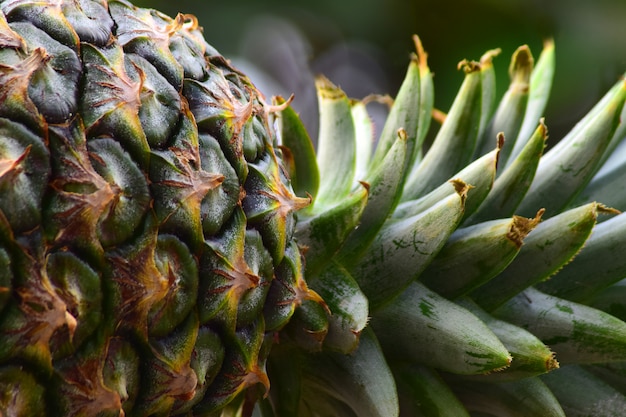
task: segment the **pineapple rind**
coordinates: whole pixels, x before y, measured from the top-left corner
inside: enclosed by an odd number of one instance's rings
[[[154,10],[137,8],[127,1],[1,2],[0,122],[2,131],[0,143],[0,263],[10,271],[0,278],[0,369],[16,362],[35,370],[36,382],[48,386],[49,413],[68,416],[115,415],[178,415],[196,409],[211,413],[227,404],[250,386],[268,385],[264,367],[266,347],[264,312],[283,305],[282,327],[304,299],[314,304],[323,302],[304,282],[299,248],[291,243],[295,225],[294,212],[311,203],[309,199],[295,197],[274,147],[276,137],[267,117],[280,109],[268,106],[253,84],[204,41],[196,19],[182,14],[172,19]],[[274,290],[268,307],[265,300],[275,282],[275,268],[282,263],[288,246],[298,296]],[[196,362],[195,355],[213,359],[208,365]],[[14,396],[5,389],[0,397]]]

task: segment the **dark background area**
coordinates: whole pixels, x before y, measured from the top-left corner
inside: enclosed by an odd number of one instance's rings
[[[500,47],[503,53],[495,59],[499,95],[505,92],[508,81],[507,72],[510,56],[519,45],[528,44],[537,59],[544,39],[553,37],[556,45],[556,75],[545,119],[553,139],[557,141],[626,70],[626,0],[317,0],[311,1],[277,0],[208,1],[204,0],[134,0],[139,6],[156,8],[172,16],[179,12],[195,14],[203,27],[206,40],[246,72],[267,96],[296,94],[294,105],[312,131],[316,130],[316,110],[313,74],[322,73],[344,89],[351,97],[362,98],[371,93],[395,94],[404,76],[409,54],[413,51],[412,34],[419,35],[429,56],[429,66],[435,74],[436,106],[446,112],[464,76],[455,66],[462,59],[478,60],[485,51]]]

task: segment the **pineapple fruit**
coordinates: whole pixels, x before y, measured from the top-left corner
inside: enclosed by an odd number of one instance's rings
[[[566,136],[544,154],[548,130],[542,117],[554,72],[554,45],[548,41],[536,62],[527,46],[519,47],[510,62],[510,87],[497,103],[493,65],[498,50],[489,51],[478,61],[461,61],[465,79],[447,115],[433,109],[433,82],[419,38],[405,78],[376,142],[366,106],[368,100],[351,100],[326,78],[317,79],[321,127],[316,151],[298,116],[283,97],[268,103],[249,80],[206,42],[194,16],[168,17],[156,11],[137,8],[124,0],[70,0],[37,2],[2,0],[0,4],[0,375],[0,416],[459,416],[619,416],[626,407],[626,264],[620,250],[626,245],[626,207],[623,109],[626,85],[621,79]],[[433,120],[440,124],[431,146],[423,146]]]

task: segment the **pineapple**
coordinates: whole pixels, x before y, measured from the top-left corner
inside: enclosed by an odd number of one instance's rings
[[[285,173],[268,116],[279,109],[267,104],[249,80],[206,44],[194,16],[179,15],[174,20],[155,11],[138,9],[127,2],[88,1],[82,2],[1,2],[2,45],[0,122],[2,126],[1,155],[0,250],[2,265],[0,334],[1,415],[149,415],[207,413],[225,406],[249,387],[269,387],[264,365],[266,340],[288,320],[296,306],[306,300],[324,304],[304,283],[300,250],[293,241],[294,212],[310,204],[310,198],[295,197]]]
[[[195,17],[181,14],[174,18],[118,0],[70,0],[43,2],[1,0],[0,10],[0,416],[459,416],[619,416],[626,407],[626,317],[623,293],[626,265],[620,252],[626,243],[626,194],[623,189],[625,127],[621,123],[626,87],[621,79],[566,136],[543,155],[548,133],[543,115],[554,71],[554,45],[548,41],[536,62],[527,46],[519,47],[510,61],[510,87],[496,103],[493,63],[500,51],[488,51],[477,61],[461,61],[464,80],[448,113],[433,109],[433,82],[419,38],[405,78],[376,142],[366,104],[371,99],[351,100],[327,79],[317,78],[321,132],[315,149],[299,118],[283,97],[268,102],[249,80],[205,41]],[[437,130],[432,146],[423,145],[429,130]]]

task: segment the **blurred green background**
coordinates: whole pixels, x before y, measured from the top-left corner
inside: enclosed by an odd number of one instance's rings
[[[352,97],[361,98],[370,93],[395,94],[404,76],[409,54],[413,51],[412,34],[419,35],[429,56],[429,66],[435,74],[436,106],[446,112],[464,76],[455,66],[463,58],[477,60],[488,49],[501,48],[503,53],[494,60],[498,78],[498,90],[501,95],[509,82],[507,72],[510,56],[519,45],[528,44],[535,57],[539,56],[544,38],[553,37],[556,44],[557,67],[552,96],[546,112],[546,121],[553,139],[558,140],[565,132],[626,70],[626,0],[313,0],[309,1],[271,0],[208,1],[204,0],[133,0],[137,5],[156,8],[172,16],[179,12],[195,14],[203,27],[206,40],[244,70],[267,96],[296,94],[294,105],[314,134],[317,117],[312,75],[321,72],[338,84]]]

